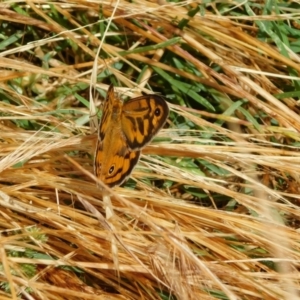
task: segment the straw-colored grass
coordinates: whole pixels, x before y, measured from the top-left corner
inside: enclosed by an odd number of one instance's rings
[[[300,119],[299,112],[299,43],[300,25],[299,2],[207,2],[121,1],[102,1],[49,2],[45,1],[5,1],[0,4],[0,65],[1,69],[0,96],[1,141],[0,180],[0,299],[295,299],[299,297],[300,279],[298,270],[300,261],[299,230]],[[93,157],[97,135],[95,131],[100,104],[110,83],[114,84],[119,94],[134,97],[142,92],[163,94],[171,110],[167,125],[152,143],[143,149],[143,154],[129,181],[121,187],[103,190],[97,187],[93,173]]]

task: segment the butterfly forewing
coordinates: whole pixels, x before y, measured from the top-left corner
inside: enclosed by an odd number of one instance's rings
[[[123,106],[121,120],[121,127],[124,134],[127,140],[127,143],[130,149],[139,149],[149,143],[159,130],[165,123],[167,119],[169,112],[168,106],[164,100],[160,96],[154,95],[146,95],[127,101]]]
[[[105,101],[103,105],[101,121],[99,129],[99,136],[100,140],[104,140],[105,135],[107,134],[111,125],[112,120],[114,103],[115,103],[114,90],[112,85],[111,84],[107,92],[107,96]]]

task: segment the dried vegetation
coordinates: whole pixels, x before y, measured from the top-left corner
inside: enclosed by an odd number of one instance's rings
[[[0,299],[133,299],[295,299],[299,297],[300,279],[298,268],[300,258],[298,229],[300,218],[299,206],[300,136],[299,98],[300,44],[299,2],[261,1],[198,3],[194,1],[177,2],[153,1],[74,1],[5,1],[0,4],[0,66],[1,70],[0,101],[0,225]],[[171,111],[168,123],[153,142],[144,149],[141,161],[126,184],[105,196],[93,180],[93,153],[97,136],[89,119],[96,119],[89,101],[98,107],[111,81],[120,93],[131,97],[142,92],[158,92],[165,96]]]

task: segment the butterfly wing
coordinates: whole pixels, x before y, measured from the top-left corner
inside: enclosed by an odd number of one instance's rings
[[[111,187],[122,184],[130,174],[137,163],[141,152],[137,150],[135,151],[128,147],[126,139],[122,131],[120,118],[121,120],[123,102],[115,96],[113,86],[111,85],[108,90],[106,100],[103,107],[103,111],[101,121],[99,128],[99,135],[95,154],[94,169],[95,175],[104,183]]]
[[[116,103],[114,95],[114,90],[113,85],[110,85],[108,90],[107,93],[106,99],[103,106],[101,120],[99,128],[99,136],[100,140],[104,141],[105,136],[108,132],[111,125],[112,117],[113,110],[116,105],[115,103]]]
[[[110,147],[109,151],[105,151],[105,141],[98,141],[95,157],[95,173],[98,178],[104,183],[111,187],[121,185],[131,173],[134,167],[137,163],[140,155],[140,151],[134,151],[129,149],[124,138],[120,134],[119,136],[115,135],[113,140],[114,142],[112,147]]]
[[[157,95],[146,95],[144,96],[138,97],[130,100],[123,104],[123,107],[121,117],[121,127],[127,142],[128,147],[133,150],[139,149],[151,141],[154,136],[156,135],[159,130],[165,123],[168,117],[169,113],[169,109],[167,104],[165,100],[161,97]]]

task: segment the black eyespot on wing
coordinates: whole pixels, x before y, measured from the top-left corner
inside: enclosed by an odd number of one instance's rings
[[[160,108],[156,108],[154,113],[155,115],[155,116],[159,117],[161,114],[161,109]]]
[[[109,175],[110,175],[114,172],[115,166],[116,165],[112,165],[109,170]]]

